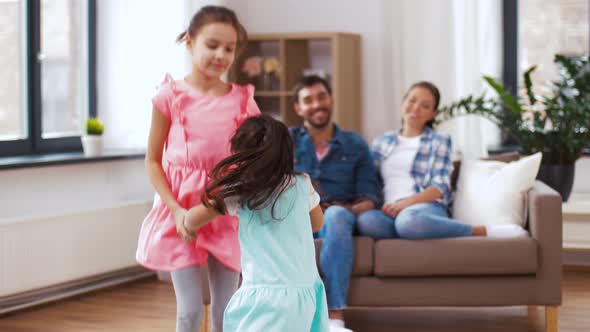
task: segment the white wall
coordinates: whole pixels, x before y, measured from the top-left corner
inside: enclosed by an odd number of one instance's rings
[[[37,218],[65,215],[105,208],[116,207],[132,203],[149,202],[153,197],[153,192],[145,171],[143,159],[132,159],[85,164],[79,164],[39,167],[0,171],[0,224],[4,224]]]

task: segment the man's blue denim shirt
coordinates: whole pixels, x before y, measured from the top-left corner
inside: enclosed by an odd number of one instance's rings
[[[295,171],[308,173],[313,181],[321,187],[317,189],[322,202],[338,201],[343,203],[347,203],[361,199],[370,199],[377,204],[377,192],[378,188],[376,171],[370,150],[366,142],[361,136],[354,132],[341,130],[338,126],[334,125],[334,136],[328,143],[330,147],[328,154],[320,161],[318,161],[312,139],[304,126],[289,128],[295,144]]]

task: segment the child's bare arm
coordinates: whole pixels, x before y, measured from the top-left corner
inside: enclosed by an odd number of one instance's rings
[[[314,232],[318,232],[322,227],[324,223],[324,218],[322,210],[320,205],[318,205],[310,211],[310,216],[312,228],[313,233]]]
[[[185,212],[181,220],[180,218],[176,220],[176,230],[181,237],[186,241],[189,242],[193,241],[196,237],[196,232],[216,217],[220,215],[215,209],[206,207],[201,204]]]
[[[188,211],[187,216],[185,223],[186,226],[189,231],[194,232],[198,231],[201,228],[220,215],[219,212],[212,207],[206,207],[201,204],[192,208]]]
[[[163,113],[154,106],[152,112],[152,117],[145,163],[149,179],[159,196],[173,214],[177,214],[177,210],[183,210],[173,194],[162,167],[162,160],[163,148],[167,139],[171,122]]]

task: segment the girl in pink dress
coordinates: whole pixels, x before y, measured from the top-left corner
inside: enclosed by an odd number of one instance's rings
[[[175,221],[184,218],[188,208],[198,205],[206,184],[208,172],[220,161],[230,155],[230,139],[240,124],[247,118],[260,112],[253,98],[253,86],[244,87],[223,82],[220,78],[232,65],[237,51],[246,41],[246,33],[233,11],[223,7],[206,6],[194,15],[187,30],[178,37],[177,41],[185,43],[192,59],[192,71],[184,79],[176,80],[167,74],[158,92],[153,98],[152,120],[146,158],[146,167],[151,182],[158,194],[153,207],[143,222],[139,238],[136,256],[138,262],[144,266],[154,270],[170,271],[176,295],[177,305],[177,332],[193,332],[199,330],[203,313],[200,266],[207,264],[212,298],[212,319],[213,331],[221,332],[224,309],[238,286],[240,266],[240,253],[238,237],[238,221],[235,217],[221,216],[199,231],[195,241],[187,243],[177,234]]]

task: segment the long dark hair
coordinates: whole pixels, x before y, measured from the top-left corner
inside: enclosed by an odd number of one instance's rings
[[[225,23],[231,25],[235,30],[237,34],[237,43],[236,54],[245,47],[247,40],[247,33],[245,29],[239,21],[234,11],[228,8],[221,6],[216,6],[208,5],[201,8],[192,18],[187,29],[179,34],[176,40],[177,43],[185,42],[188,37],[194,38],[202,27],[210,23]]]
[[[286,126],[268,115],[261,115],[246,119],[236,132],[231,141],[232,155],[219,162],[210,173],[210,181],[201,198],[204,205],[208,207],[212,207],[223,215],[228,211],[224,202],[226,198],[237,197],[240,206],[245,205],[252,210],[260,210],[272,203],[272,216],[275,220],[275,210],[277,199],[288,187],[290,177],[297,174],[294,170],[294,144]]]

